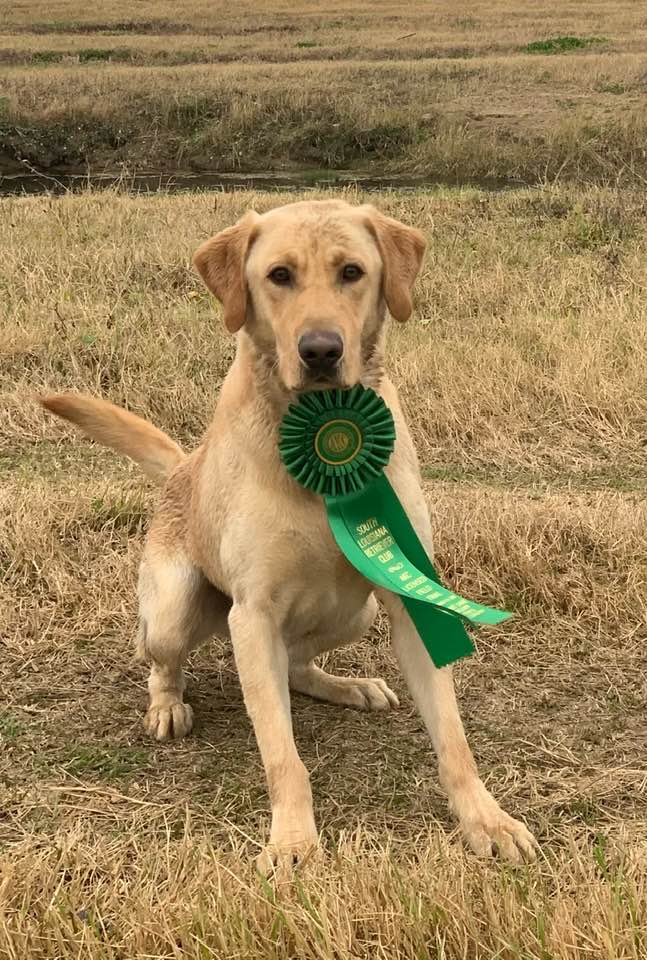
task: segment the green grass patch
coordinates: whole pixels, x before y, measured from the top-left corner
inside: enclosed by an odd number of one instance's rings
[[[602,37],[590,37],[562,36],[543,40],[533,41],[521,48],[522,52],[545,54],[550,54],[568,52],[575,50],[585,49],[591,46],[607,43],[609,39]]]
[[[9,740],[13,740],[20,736],[24,730],[24,726],[15,716],[8,712],[0,714],[0,739]]]
[[[88,525],[95,529],[102,529],[106,526],[110,526],[117,530],[124,530],[128,536],[134,536],[144,531],[147,515],[146,505],[142,499],[121,499],[110,501],[102,497],[96,497],[91,502],[92,518]]]
[[[608,93],[616,95],[620,95],[625,93],[629,90],[627,84],[620,82],[600,81],[593,86],[596,92]]]
[[[31,56],[32,62],[46,64],[62,62],[64,54],[60,51],[46,50],[41,51],[34,51]]]
[[[598,805],[591,799],[586,797],[582,797],[565,803],[560,807],[560,814],[565,817],[581,823],[592,828],[601,818],[601,811]]]
[[[173,33],[173,34],[187,32],[187,24],[174,22],[162,19],[122,20],[115,19],[111,21],[89,21],[67,20],[45,21],[31,23],[26,31],[37,35],[50,34],[133,33],[138,34]]]
[[[78,58],[81,63],[88,62],[103,61],[108,62],[113,59],[114,59],[116,51],[110,48],[89,48],[79,50],[77,53]]]
[[[65,769],[70,773],[79,777],[88,776],[95,776],[106,780],[121,779],[137,772],[148,763],[149,758],[146,751],[137,748],[111,745],[92,744],[90,745],[75,745],[68,750],[64,762]]]

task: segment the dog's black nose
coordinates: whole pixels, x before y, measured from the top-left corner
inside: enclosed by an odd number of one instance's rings
[[[330,331],[316,331],[303,334],[298,341],[298,350],[300,358],[309,370],[314,373],[328,373],[332,371],[342,357],[343,351],[343,341],[337,333]]]

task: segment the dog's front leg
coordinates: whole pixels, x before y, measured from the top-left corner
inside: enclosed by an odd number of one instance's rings
[[[458,709],[451,667],[435,667],[399,597],[382,590],[378,596],[387,609],[391,625],[391,640],[403,674],[431,737],[437,757],[440,781],[448,796],[450,806],[457,817],[464,836],[474,852],[482,856],[496,852],[512,862],[535,858],[536,841],[523,824],[509,816],[499,805],[480,778],[465,733]]]
[[[258,858],[258,868],[267,873],[276,867],[289,868],[294,865],[316,846],[318,839],[314,819],[309,775],[297,752],[293,735],[288,680],[288,655],[278,628],[270,616],[257,604],[235,603],[229,615],[229,623],[236,663],[247,711],[253,724],[266,775],[272,809],[270,842]]]
[[[440,781],[448,796],[451,808],[457,817],[462,831],[471,848],[479,855],[490,855],[494,852],[513,862],[534,858],[536,842],[525,826],[505,813],[480,779],[475,762],[466,738],[456,699],[451,666],[440,669],[435,667],[401,601],[394,593],[382,591],[379,595],[389,614],[393,647],[405,678],[431,737],[438,760]]]

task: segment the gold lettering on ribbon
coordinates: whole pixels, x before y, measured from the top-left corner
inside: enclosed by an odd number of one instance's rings
[[[388,530],[385,526],[381,526],[362,537],[357,541],[360,547],[363,549],[378,540],[385,538],[391,539]]]
[[[406,584],[405,588],[408,592],[414,590],[422,584],[424,584],[427,578],[423,575],[420,576],[412,580]]]
[[[349,447],[349,439],[344,433],[340,431],[329,436],[328,441],[329,448],[335,453],[342,453]]]

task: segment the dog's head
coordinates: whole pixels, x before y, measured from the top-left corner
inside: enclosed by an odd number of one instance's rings
[[[194,263],[207,287],[223,304],[225,325],[233,333],[243,328],[258,350],[275,361],[279,377],[286,389],[300,391],[338,386],[347,388],[361,381],[365,366],[372,354],[384,320],[386,305],[396,321],[406,321],[412,312],[411,291],[426,247],[422,233],[380,213],[372,205],[354,206],[342,201],[306,201],[280,207],[261,215],[251,211],[236,224],[204,243],[195,254]]]

